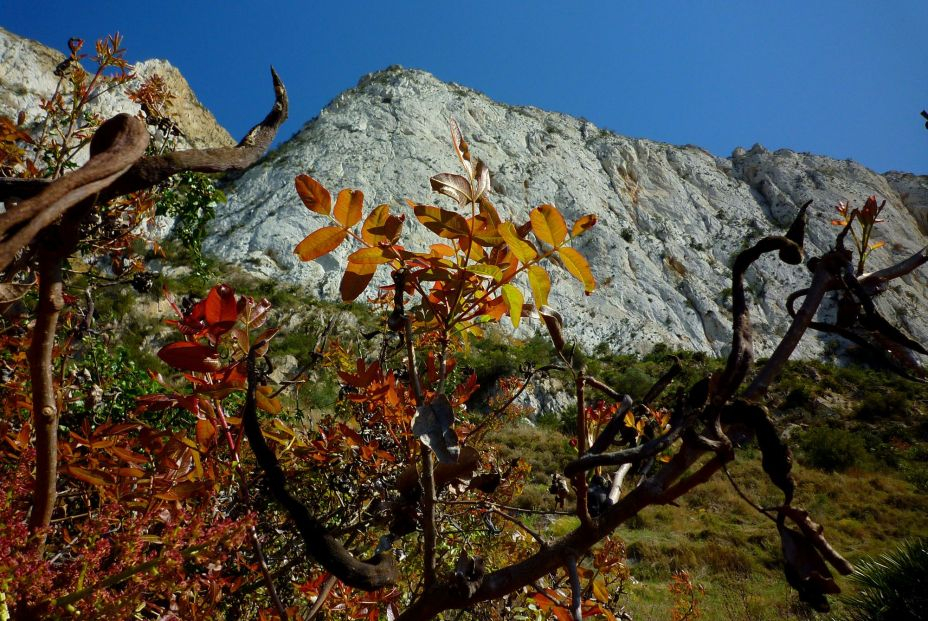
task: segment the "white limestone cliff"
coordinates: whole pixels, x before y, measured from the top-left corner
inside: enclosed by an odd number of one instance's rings
[[[784,150],[771,153],[759,145],[722,159],[694,146],[677,146],[619,136],[581,119],[528,107],[512,107],[455,84],[445,84],[426,72],[393,67],[363,77],[356,87],[340,95],[298,133],[225,189],[230,202],[219,211],[206,246],[211,252],[266,277],[310,284],[321,297],[335,299],[349,244],[316,262],[302,263],[293,253],[294,245],[324,222],[301,205],[292,183],[298,173],[309,173],[335,193],[344,186],[364,190],[366,209],[385,202],[408,214],[404,238],[409,245],[423,247],[429,238],[403,202],[407,198],[453,208],[452,202],[430,191],[428,178],[439,172],[458,172],[449,143],[448,118],[456,117],[473,152],[489,164],[492,176],[492,199],[503,214],[524,222],[531,207],[551,201],[572,221],[589,212],[597,215],[599,223],[577,246],[588,257],[600,288],[588,298],[565,270],[555,266],[551,304],[564,315],[568,333],[591,349],[602,344],[614,351],[649,351],[655,343],[721,354],[730,340],[730,264],[734,254],[764,235],[782,232],[805,200],[814,199],[808,231],[807,254],[821,253],[834,241],[833,206],[841,199],[860,205],[872,193],[888,202],[878,236],[889,243],[873,254],[869,267],[878,268],[899,260],[927,245],[928,178],[898,173],[881,176],[856,163]],[[755,264],[747,275],[759,356],[767,355],[788,325],[783,299],[808,281],[804,266],[784,266],[772,255]],[[878,300],[880,309],[914,338],[928,343],[928,316],[921,311],[928,301],[928,269],[904,278]],[[808,338],[800,348],[801,355],[820,354],[822,343]]]

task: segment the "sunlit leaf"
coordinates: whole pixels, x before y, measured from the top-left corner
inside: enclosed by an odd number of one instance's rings
[[[336,221],[346,228],[350,228],[360,222],[362,214],[363,194],[360,190],[343,189],[338,194],[333,211],[333,215]]]
[[[302,174],[295,177],[295,184],[297,192],[304,205],[312,211],[322,215],[329,215],[331,211],[331,196],[324,186],[308,175]]]
[[[462,133],[455,119],[451,118],[449,122],[453,147],[462,165],[470,176],[472,172],[472,166],[470,160],[470,155],[467,143],[463,138]]]
[[[206,322],[210,325],[214,334],[223,333],[231,329],[236,323],[238,316],[238,309],[234,289],[226,284],[222,284],[212,288],[206,297],[204,309]]]
[[[367,265],[377,265],[387,263],[396,257],[395,254],[388,249],[380,246],[369,248],[361,248],[348,256],[348,261],[352,263]]]
[[[428,205],[417,204],[414,208],[415,217],[427,228],[441,237],[451,239],[467,236],[471,233],[464,217],[454,212]]]
[[[475,200],[478,200],[488,192],[490,188],[490,175],[488,167],[481,161],[478,160],[476,176],[476,193]]]
[[[591,214],[587,214],[576,221],[572,227],[571,236],[574,237],[581,235],[593,227],[597,222],[597,216]]]
[[[508,309],[510,318],[514,327],[518,327],[521,319],[522,309],[524,302],[524,297],[521,291],[515,286],[511,284],[506,284],[502,286],[502,297]]]
[[[366,288],[372,279],[377,268],[377,264],[364,264],[354,263],[349,261],[340,283],[340,294],[343,301],[348,302],[355,300]]]
[[[370,213],[362,226],[361,236],[364,241],[371,245],[375,245],[383,241],[387,241],[391,243],[395,243],[399,237],[403,221],[403,219],[389,213],[389,205],[381,204]]]
[[[532,230],[537,238],[543,242],[556,247],[562,244],[567,236],[567,228],[565,220],[558,210],[553,205],[545,204],[533,209],[530,213],[530,218]]]
[[[441,194],[448,196],[456,201],[461,205],[463,205],[471,201],[471,188],[470,183],[465,177],[450,173],[441,173],[430,178],[430,182],[431,188]]]
[[[502,270],[498,266],[479,263],[475,263],[467,266],[467,271],[483,276],[491,278],[496,282],[499,282],[503,274]]]
[[[212,347],[188,341],[179,341],[167,345],[161,348],[157,354],[165,363],[174,368],[187,371],[200,372],[215,372],[221,368],[218,351]]]
[[[537,257],[537,253],[531,244],[520,238],[511,222],[504,222],[497,227],[499,233],[517,259],[524,264],[529,262]]]
[[[584,285],[584,290],[585,294],[589,295],[595,290],[596,284],[588,263],[584,257],[576,250],[570,247],[563,247],[558,249],[558,253],[568,271]]]
[[[346,237],[348,233],[343,228],[335,226],[328,226],[319,229],[310,234],[297,245],[294,252],[304,261],[308,261],[316,259],[327,254],[339,246]]]
[[[539,265],[530,265],[527,269],[529,283],[532,291],[534,302],[536,307],[540,308],[547,305],[549,295],[551,288],[551,282],[550,277],[546,269]]]

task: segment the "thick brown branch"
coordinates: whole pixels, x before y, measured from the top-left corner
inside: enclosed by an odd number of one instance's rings
[[[243,426],[258,463],[266,475],[268,486],[275,498],[285,509],[299,530],[309,555],[327,570],[347,585],[366,591],[370,591],[394,585],[398,578],[398,572],[392,556],[388,553],[380,553],[368,562],[362,562],[349,553],[342,544],[329,534],[324,527],[309,511],[306,506],[291,495],[287,489],[285,476],[275,455],[268,446],[261,431],[256,412],[257,373],[255,367],[255,356],[253,348],[248,357],[248,385],[243,412]]]
[[[0,215],[0,271],[4,270],[13,260],[18,252],[32,242],[38,233],[80,202],[105,190],[137,160],[144,152],[149,140],[143,121],[125,114],[120,114],[101,125],[94,137],[91,149],[95,154],[79,169],[54,181],[35,197],[21,202],[14,208]]]
[[[36,442],[36,474],[33,495],[32,511],[29,523],[32,532],[49,525],[56,501],[57,465],[57,443],[58,411],[53,380],[53,353],[57,321],[63,305],[61,259],[48,252],[43,252],[40,258],[39,275],[39,299],[35,323],[28,355],[32,385],[32,403]]]

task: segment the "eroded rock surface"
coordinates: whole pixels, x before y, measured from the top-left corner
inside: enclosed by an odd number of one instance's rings
[[[364,190],[366,208],[385,202],[408,214],[405,238],[410,245],[422,247],[429,238],[404,205],[405,198],[452,207],[450,201],[431,192],[427,179],[437,172],[459,172],[449,144],[448,117],[456,117],[475,154],[490,164],[494,202],[503,213],[524,222],[531,207],[553,201],[571,222],[585,213],[596,213],[600,224],[577,244],[589,259],[600,288],[589,298],[563,268],[555,267],[552,303],[564,315],[569,333],[591,349],[602,343],[614,351],[649,351],[654,344],[723,353],[730,337],[730,264],[733,254],[764,235],[782,232],[803,202],[814,198],[806,251],[820,254],[833,240],[836,229],[830,223],[837,200],[849,200],[859,206],[871,193],[888,200],[878,237],[892,243],[872,255],[871,267],[881,268],[927,245],[928,178],[898,173],[882,176],[853,162],[783,150],[771,153],[759,145],[722,159],[694,146],[677,146],[619,136],[580,119],[532,108],[503,105],[460,85],[443,83],[426,72],[393,67],[364,77],[355,88],[340,95],[296,135],[242,176],[227,192],[230,200],[213,228],[207,249],[264,276],[312,284],[319,296],[335,299],[349,245],[317,261],[302,264],[292,252],[296,242],[324,223],[301,204],[293,188],[294,175],[308,172],[334,192],[347,186]],[[765,257],[748,273],[748,285],[758,302],[752,307],[760,356],[767,354],[788,325],[781,301],[806,282],[805,268],[781,265],[774,257]],[[904,279],[881,298],[881,308],[919,340],[928,341],[928,322],[925,315],[927,271],[923,270]],[[814,356],[823,344],[807,339],[799,353]]]

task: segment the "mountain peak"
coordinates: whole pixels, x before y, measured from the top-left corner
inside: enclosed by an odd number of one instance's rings
[[[891,243],[873,255],[868,266],[878,270],[928,245],[928,177],[881,176],[856,163],[782,150],[771,153],[758,144],[721,159],[696,146],[676,146],[620,136],[578,118],[534,108],[503,105],[472,89],[440,80],[424,71],[393,66],[367,75],[338,97],[296,135],[235,182],[222,217],[217,219],[205,247],[235,261],[259,275],[309,284],[323,297],[335,300],[349,245],[317,261],[302,263],[293,255],[293,246],[323,223],[306,212],[293,189],[293,177],[308,172],[334,192],[346,187],[364,190],[366,210],[382,202],[406,212],[405,199],[457,207],[429,189],[429,177],[440,172],[460,172],[449,142],[448,118],[456,118],[474,154],[487,163],[491,172],[491,199],[503,215],[523,223],[532,207],[553,202],[569,221],[593,212],[600,222],[577,246],[589,259],[600,288],[588,298],[566,272],[555,265],[551,303],[565,316],[567,332],[591,349],[601,344],[616,351],[649,351],[657,342],[679,348],[723,353],[730,341],[730,268],[733,255],[764,235],[781,234],[805,201],[814,199],[806,248],[810,256],[824,252],[834,242],[833,207],[840,199],[859,204],[872,193],[887,199],[886,220],[878,234]],[[764,259],[749,271],[758,355],[766,355],[790,322],[781,300],[806,285],[807,271]],[[906,328],[916,340],[928,341],[928,323],[914,310],[928,303],[928,280],[919,272],[879,301],[892,316],[905,316]],[[410,215],[403,241],[420,249],[433,241]],[[823,342],[808,339],[799,353],[813,355],[822,352]]]

